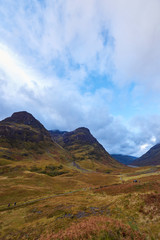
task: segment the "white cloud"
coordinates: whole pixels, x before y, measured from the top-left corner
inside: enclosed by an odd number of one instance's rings
[[[19,102],[21,98],[25,103],[25,97],[27,97],[20,92],[21,88],[24,88],[30,91],[34,94],[34,97],[38,97],[41,93],[41,92],[45,85],[43,80],[39,78],[38,77],[31,68],[26,66],[23,62],[21,58],[7,47],[4,45],[0,43],[0,78],[2,83],[1,88],[1,92],[3,92],[3,96],[4,100],[10,102],[12,98],[13,103]]]
[[[160,87],[159,80],[160,47],[158,43],[160,40],[160,16],[159,14],[160,2],[156,0],[150,1],[140,0],[142,1],[113,0],[115,1],[106,1],[102,3],[102,7],[107,16],[110,20],[110,30],[112,34],[115,39],[115,47],[114,62],[116,69],[117,73],[114,79],[116,83],[123,84],[127,84],[132,81],[138,83],[136,84],[142,83],[146,87],[151,87],[155,90]]]
[[[21,0],[15,1],[8,0],[1,1],[0,16],[0,77],[1,87],[0,106],[2,110],[0,117],[21,109],[30,111],[49,128],[57,128],[71,130],[80,126],[87,126],[110,152],[140,154],[153,144],[159,141],[159,116],[153,119],[151,117],[143,118],[138,117],[133,119],[133,123],[126,125],[127,120],[122,117],[112,116],[112,104],[115,100],[118,109],[128,103],[126,99],[130,92],[125,95],[122,87],[126,89],[133,82],[135,88],[131,91],[133,104],[136,110],[132,117],[145,106],[140,106],[143,97],[145,102],[147,97],[160,90],[159,72],[160,56],[160,17],[159,12],[160,2],[156,0],[149,1],[143,0],[139,1],[117,0],[93,0],[85,1],[73,0],[45,1],[31,0],[27,1]],[[94,83],[89,76],[93,71],[100,75],[108,75],[117,87],[117,89],[97,85],[94,91],[89,90]],[[159,95],[154,98],[159,102]],[[150,107],[152,107],[153,99],[152,97]]]
[[[147,87],[152,88],[156,90],[160,88],[159,79],[160,47],[159,48],[160,34],[159,28],[160,22],[159,12],[160,2],[156,0],[149,1],[141,0],[143,1],[112,0],[114,1],[106,0],[102,1],[90,0],[86,2],[77,0],[73,2],[72,0],[65,1],[61,0],[57,1],[53,1],[49,0],[40,2],[35,0],[27,2],[18,0],[16,4],[9,0],[2,3],[1,10],[2,14],[0,31],[3,35],[2,39],[9,42],[14,48],[19,42],[18,51],[23,54],[24,50],[29,61],[42,67],[47,68],[53,59],[61,59],[66,71],[70,71],[70,57],[75,64],[85,65],[89,71],[96,70],[102,73],[108,73],[114,69],[116,73],[113,77],[115,83],[123,86],[132,82],[140,83]],[[103,34],[104,30],[108,31],[107,45],[104,44]]]
[[[140,146],[140,150],[144,151],[145,150],[148,148],[149,144],[144,144]]]

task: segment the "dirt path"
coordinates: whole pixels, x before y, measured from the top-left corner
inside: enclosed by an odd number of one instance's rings
[[[65,193],[63,193],[55,195],[51,195],[49,196],[36,199],[30,200],[26,202],[21,203],[17,203],[15,207],[14,205],[7,207],[9,206],[3,207],[5,206],[0,207],[0,212],[13,209],[24,206],[35,203],[41,201],[52,198],[56,197],[63,196],[77,192],[87,190],[85,189],[78,189],[80,190],[76,190]]]
[[[77,169],[82,171],[83,172],[88,172],[88,170],[81,168],[74,160],[73,162],[73,166],[77,168]]]
[[[87,191],[92,190],[99,189],[103,187],[107,187],[105,186],[98,186],[100,187],[90,188],[85,188],[79,189],[72,191],[64,193],[53,195],[52,195],[45,197],[40,198],[27,201],[28,202],[16,203],[16,206],[12,205],[11,204],[8,208],[8,206],[4,206],[4,205],[0,207],[0,212],[9,210],[19,208],[17,207],[22,207],[28,205],[41,201],[46,200],[51,198],[60,197],[58,196],[63,196],[71,194],[82,191]]]

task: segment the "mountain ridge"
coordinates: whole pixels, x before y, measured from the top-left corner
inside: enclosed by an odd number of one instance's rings
[[[49,131],[31,114],[25,111],[16,112],[11,115],[11,117],[6,118],[0,122],[0,148],[5,148],[10,151],[14,152],[13,159],[24,159],[26,160],[30,158],[37,159],[41,156],[45,155],[45,159],[49,152],[50,160],[62,162],[68,166],[70,162],[72,167],[79,166],[79,169],[85,169],[93,171],[104,171],[109,168],[122,168],[125,166],[120,163],[111,157],[110,155],[91,133],[89,129],[84,127],[80,127],[70,132],[57,130],[53,131]]]

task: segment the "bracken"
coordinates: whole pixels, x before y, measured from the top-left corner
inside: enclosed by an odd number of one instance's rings
[[[64,230],[59,231],[59,232],[54,234],[54,233],[50,234],[41,236],[40,240],[77,240],[98,239],[119,240],[123,239],[132,240],[144,240],[146,239],[145,235],[133,230],[130,226],[124,224],[119,221],[103,216],[99,216],[95,217],[91,217],[85,218],[85,219],[78,223],[73,223],[71,226]]]

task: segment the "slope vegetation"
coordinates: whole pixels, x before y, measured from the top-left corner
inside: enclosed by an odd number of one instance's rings
[[[76,161],[79,164],[83,167],[96,170],[96,166],[98,168],[99,163],[100,164],[105,165],[112,168],[120,168],[124,167],[124,166],[111,157],[109,154],[98,141],[95,139],[87,128],[82,127],[70,132],[50,131],[50,133],[54,141],[55,141],[65,149],[71,153],[74,157]]]
[[[37,160],[43,159],[44,162],[45,159],[53,163],[56,161],[58,163],[62,162],[66,163],[67,161],[72,160],[72,157],[61,147],[56,143],[52,140],[50,135],[43,125],[28,112],[22,111],[24,112],[19,112],[15,113],[10,117],[5,119],[0,122],[0,165],[4,165],[11,164],[17,161],[25,162],[25,164],[31,162],[31,164],[38,164],[34,161]]]
[[[152,148],[139,158],[133,161],[132,164],[132,165],[139,166],[145,166],[160,165],[160,144],[158,144],[152,147]]]

